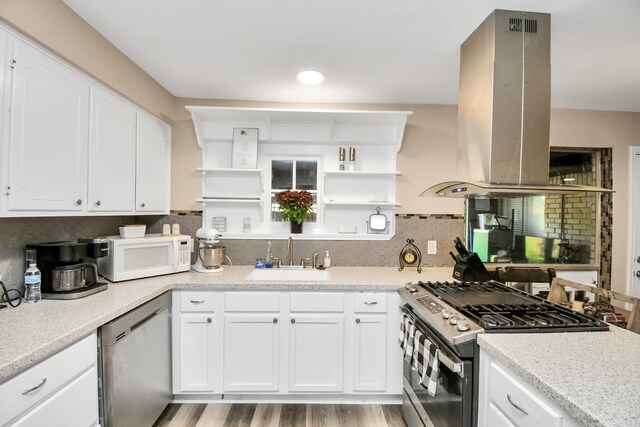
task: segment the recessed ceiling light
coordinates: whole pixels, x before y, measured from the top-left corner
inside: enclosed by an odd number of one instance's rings
[[[301,83],[309,85],[314,85],[319,84],[324,81],[325,76],[321,72],[313,70],[306,70],[298,73],[297,76],[297,80]]]

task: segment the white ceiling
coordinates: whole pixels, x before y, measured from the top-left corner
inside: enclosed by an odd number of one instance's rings
[[[493,9],[511,9],[550,13],[552,25],[552,106],[558,108],[597,109],[640,112],[640,0],[253,0],[63,0],[76,12],[175,96],[200,98],[325,103],[396,103],[457,104],[459,46]],[[304,69],[317,69],[326,75],[325,83],[317,86],[303,86],[295,80],[296,73]]]

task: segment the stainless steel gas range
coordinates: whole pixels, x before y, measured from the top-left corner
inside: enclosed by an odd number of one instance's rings
[[[475,337],[480,333],[516,333],[591,331],[608,330],[608,325],[600,321],[494,281],[481,282],[432,282],[409,284],[399,291],[403,303],[400,342],[405,352],[403,371],[403,415],[408,426],[469,427],[476,425],[477,420],[478,384],[478,348]]]

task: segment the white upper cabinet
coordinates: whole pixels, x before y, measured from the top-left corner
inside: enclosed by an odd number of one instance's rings
[[[168,213],[169,207],[170,181],[170,127],[158,119],[148,114],[138,112],[137,133],[137,161],[136,184],[136,212],[147,212]]]
[[[70,69],[26,44],[18,40],[12,61],[13,80],[11,102],[8,174],[6,189],[8,194],[7,207],[9,211],[68,211],[81,212],[85,210],[87,189],[87,163],[89,82]]]
[[[0,216],[54,216],[164,214],[169,212],[170,166],[170,126],[140,108],[37,44],[0,22]]]
[[[88,207],[89,211],[104,212],[119,212],[133,211],[135,198],[136,146],[136,112],[132,105],[98,87],[91,87],[91,113],[89,159],[89,196]]]

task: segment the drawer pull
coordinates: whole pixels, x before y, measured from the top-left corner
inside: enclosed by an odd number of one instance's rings
[[[528,415],[528,412],[524,409],[519,406],[512,401],[511,396],[510,394],[507,394],[507,398],[510,404],[515,408],[526,415]]]
[[[371,306],[379,304],[378,303],[377,301],[369,302],[370,301],[365,301],[364,304],[367,305]]]
[[[204,300],[191,300],[189,301],[193,304],[201,304],[205,302]]]
[[[22,392],[22,395],[25,395],[37,390],[43,386],[46,383],[47,379],[48,378],[44,378],[39,384],[33,387]]]

